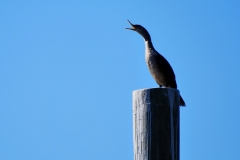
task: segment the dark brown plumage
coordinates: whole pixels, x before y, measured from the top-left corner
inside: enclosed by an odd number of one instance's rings
[[[151,39],[150,35],[146,29],[140,25],[134,25],[129,21],[128,21],[132,27],[133,28],[125,28],[138,32],[144,38],[145,44],[145,59],[149,70],[152,76],[155,80],[156,82],[159,86],[160,87],[165,86],[163,87],[176,88],[177,90],[177,84],[175,79],[175,75],[173,70],[171,66],[167,60],[160,54],[155,50],[151,41]],[[184,101],[180,95],[180,106],[186,106]]]

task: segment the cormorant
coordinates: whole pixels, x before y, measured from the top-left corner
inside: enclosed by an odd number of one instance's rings
[[[132,27],[133,28],[125,28],[131,30],[138,32],[144,39],[145,43],[145,59],[149,70],[152,76],[156,82],[159,86],[161,88],[162,86],[166,87],[173,88],[177,89],[177,83],[176,85],[175,75],[173,70],[171,66],[167,60],[160,54],[155,50],[151,41],[151,39],[150,35],[146,29],[140,25],[135,24],[137,25],[132,24],[128,19],[128,21]],[[180,94],[180,106],[186,106],[184,101]]]

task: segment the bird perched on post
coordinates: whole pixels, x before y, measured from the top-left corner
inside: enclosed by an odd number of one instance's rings
[[[177,89],[177,83],[176,85],[175,75],[173,70],[171,66],[167,60],[160,54],[155,50],[151,41],[151,39],[150,35],[146,29],[140,25],[136,25],[132,24],[128,19],[128,21],[132,27],[133,28],[125,28],[131,30],[138,32],[144,39],[145,43],[145,59],[149,70],[152,76],[156,82],[159,86],[161,88],[162,86],[166,87],[173,88]],[[180,106],[186,106],[184,101],[180,94]]]

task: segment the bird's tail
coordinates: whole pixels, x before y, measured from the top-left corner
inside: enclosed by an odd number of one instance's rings
[[[187,105],[185,103],[181,96],[180,94],[180,106],[184,106],[183,107]]]

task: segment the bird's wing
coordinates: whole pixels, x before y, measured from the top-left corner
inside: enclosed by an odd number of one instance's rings
[[[176,80],[175,79],[175,75],[173,70],[171,66],[167,60],[160,54],[157,54],[156,58],[157,64],[162,73],[164,74],[166,79],[168,83],[168,86],[165,87],[177,88]]]

